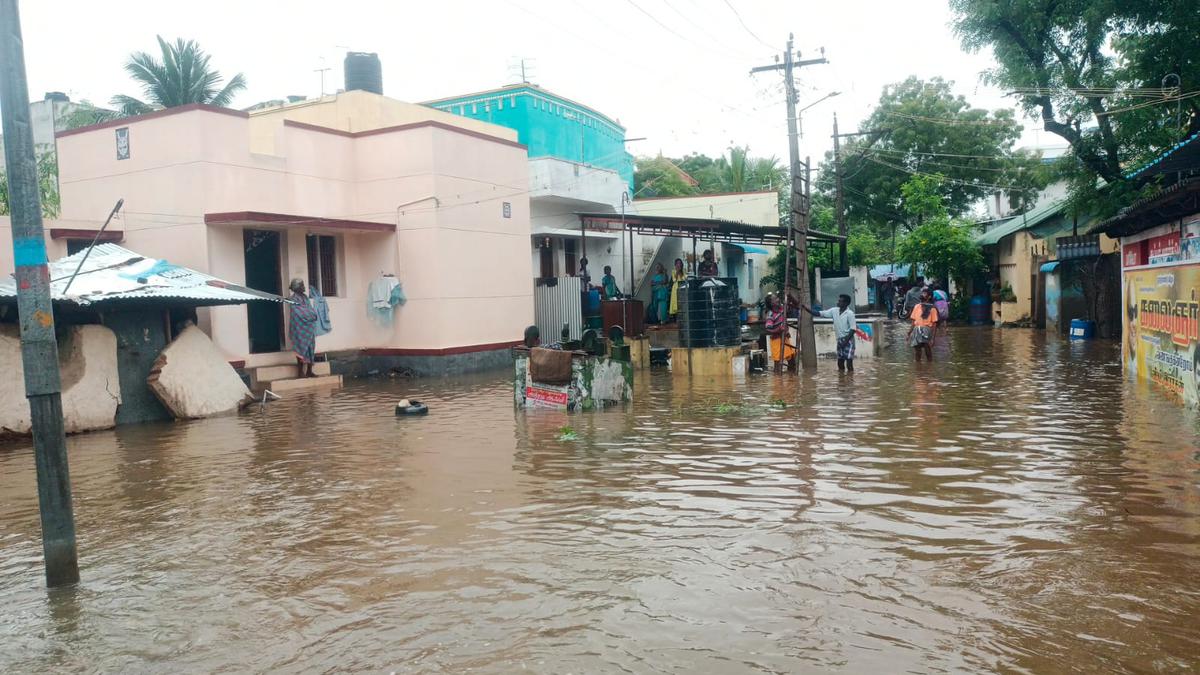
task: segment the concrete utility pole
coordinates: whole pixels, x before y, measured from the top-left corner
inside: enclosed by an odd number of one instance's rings
[[[751,73],[778,70],[783,70],[785,79],[789,141],[789,156],[792,180],[792,220],[788,237],[793,240],[800,301],[807,306],[811,301],[808,278],[807,257],[807,234],[810,211],[806,185],[809,175],[807,162],[802,176],[799,156],[797,115],[796,111],[797,95],[793,73],[796,67],[827,63],[825,58],[795,61],[793,49],[793,35],[790,33],[782,63],[752,68]],[[807,312],[799,311],[799,325],[800,359],[804,370],[814,370],[817,364],[815,341],[812,318]],[[785,291],[784,304],[786,312],[787,293],[790,289],[791,268],[789,260],[785,274]],[[788,249],[790,259],[791,245]]]
[[[38,187],[22,41],[17,0],[0,0],[0,111],[2,115],[18,302],[25,389],[31,413],[47,586],[54,587],[79,581],[75,531],[62,409],[60,374]]]
[[[833,113],[833,131],[834,147],[835,179],[836,188],[835,209],[838,232],[842,239],[839,245],[839,268],[844,271],[848,271],[847,258],[847,229],[844,210],[844,200],[843,177],[840,153],[840,136],[838,132],[837,113]]]

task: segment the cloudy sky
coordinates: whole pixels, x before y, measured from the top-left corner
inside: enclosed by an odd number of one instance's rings
[[[156,0],[37,2],[26,0],[21,7],[31,99],[54,89],[101,104],[117,93],[140,94],[121,67],[132,50],[156,50],[155,34],[199,40],[222,73],[244,72],[250,86],[234,103],[239,107],[292,94],[320,94],[320,68],[325,68],[325,90],[331,92],[342,86],[341,61],[347,49],[379,52],[383,65],[385,95],[409,101],[421,101],[494,87],[516,81],[513,67],[522,57],[533,64],[531,81],[621,120],[631,137],[647,137],[628,146],[636,154],[722,153],[730,144],[749,145],[753,154],[787,156],[782,79],[777,73],[749,76],[750,67],[771,63],[792,31],[804,58],[818,57],[821,46],[831,63],[802,69],[799,76],[801,107],[835,90],[843,93],[804,112],[802,152],[819,158],[830,146],[832,113],[838,113],[842,131],[852,131],[877,100],[882,86],[912,75],[946,77],[975,104],[994,108],[1012,104],[997,91],[979,83],[979,73],[990,66],[990,54],[964,54],[950,28],[946,0],[839,0],[835,2],[738,0],[520,0],[414,2],[350,0],[248,0],[187,3]],[[1024,143],[1054,143],[1053,137],[1035,132],[1028,120]]]

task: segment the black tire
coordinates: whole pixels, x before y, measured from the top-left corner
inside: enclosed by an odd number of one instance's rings
[[[428,413],[428,409],[426,405],[418,401],[412,400],[414,401],[410,401],[410,405],[406,407],[397,406],[395,410],[396,416],[412,416],[425,415]]]

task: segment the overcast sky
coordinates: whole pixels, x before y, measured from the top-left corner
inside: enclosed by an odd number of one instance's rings
[[[635,154],[723,153],[730,144],[749,145],[753,154],[786,157],[787,141],[781,76],[773,73],[748,76],[750,67],[771,63],[792,30],[804,58],[817,57],[822,46],[831,64],[808,67],[799,72],[801,107],[835,90],[843,93],[804,112],[802,153],[818,158],[830,147],[832,113],[837,111],[842,131],[853,131],[877,100],[882,86],[912,75],[946,77],[974,104],[989,107],[1011,106],[1011,100],[979,82],[979,73],[991,65],[990,54],[964,54],[950,27],[946,0],[840,0],[833,2],[767,2],[756,0],[498,0],[487,2],[448,0],[424,3],[342,0],[164,2],[160,0],[38,2],[20,3],[32,100],[53,89],[102,104],[118,93],[142,96],[121,68],[133,50],[157,51],[154,34],[198,40],[222,74],[245,73],[249,87],[235,102],[236,108],[293,94],[314,96],[320,92],[319,68],[327,67],[326,92],[342,87],[342,58],[347,49],[378,52],[382,60],[385,95],[416,102],[490,88],[517,81],[512,67],[522,56],[533,63],[532,82],[621,120],[631,137],[648,138],[628,145]],[[1026,119],[1025,143],[1057,144]]]

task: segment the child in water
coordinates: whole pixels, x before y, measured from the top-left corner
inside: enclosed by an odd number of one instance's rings
[[[931,291],[926,288],[921,291],[919,303],[913,308],[909,317],[913,321],[908,333],[910,345],[914,348],[915,361],[922,362],[922,352],[931,363],[932,361],[932,347],[934,340],[934,331],[939,319],[939,313],[933,302]]]

